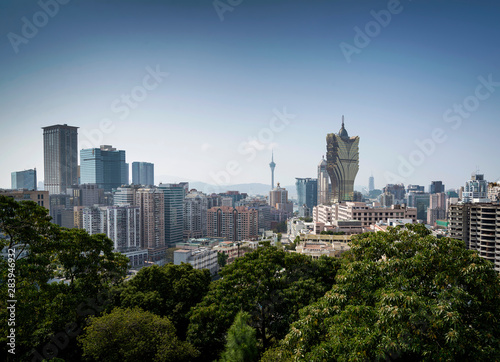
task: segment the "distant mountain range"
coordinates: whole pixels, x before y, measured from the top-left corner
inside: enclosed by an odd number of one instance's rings
[[[206,193],[223,193],[229,191],[238,191],[241,193],[246,193],[250,195],[259,195],[268,196],[271,189],[270,184],[254,183],[237,184],[227,185],[215,185],[193,180],[167,175],[161,175],[154,178],[157,184],[161,182],[166,183],[189,182],[189,188],[197,190]],[[287,189],[289,198],[297,199],[297,194],[295,185],[283,186]]]
[[[166,183],[189,182],[189,188],[197,190],[208,194],[213,193],[223,193],[229,191],[238,191],[241,193],[246,193],[250,195],[261,195],[268,196],[271,189],[270,184],[254,183],[237,184],[227,185],[215,185],[193,180],[183,179],[176,176],[162,175],[156,178],[157,184],[161,182]],[[288,192],[289,199],[297,199],[296,185],[283,186]],[[365,191],[366,187],[358,185],[355,185],[355,190],[360,192]]]

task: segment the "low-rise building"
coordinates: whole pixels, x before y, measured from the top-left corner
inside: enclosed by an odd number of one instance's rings
[[[174,264],[179,265],[184,262],[192,265],[195,270],[208,269],[212,275],[219,271],[217,251],[205,248],[192,249],[194,250],[186,249],[182,249],[174,251]]]
[[[296,252],[302,254],[307,255],[313,258],[313,259],[317,259],[324,255],[330,257],[339,257],[346,251],[350,250],[349,244],[344,242],[331,242],[333,243],[325,242],[311,242],[305,241],[296,246]]]

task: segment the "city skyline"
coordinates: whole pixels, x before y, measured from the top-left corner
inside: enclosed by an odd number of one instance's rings
[[[211,184],[270,183],[269,159],[274,149],[275,183],[293,186],[295,178],[315,178],[317,166],[326,151],[325,135],[337,131],[344,113],[347,130],[363,140],[359,145],[360,168],[354,185],[367,186],[372,171],[378,189],[389,183],[428,185],[434,180],[441,180],[449,188],[463,186],[477,167],[489,182],[500,179],[500,169],[493,149],[500,126],[497,120],[500,109],[500,52],[494,45],[500,33],[496,18],[500,5],[492,1],[458,1],[439,3],[396,1],[325,2],[312,5],[297,1],[244,2],[221,14],[210,2],[192,1],[67,2],[48,9],[37,3],[7,1],[1,7],[0,84],[1,154],[14,156],[0,159],[0,188],[9,188],[11,171],[36,168],[43,175],[43,140],[41,128],[64,123],[78,128],[78,150],[109,144],[127,152],[127,163],[147,160],[155,165],[155,182],[176,182],[166,175],[178,177],[178,181],[199,181]]]

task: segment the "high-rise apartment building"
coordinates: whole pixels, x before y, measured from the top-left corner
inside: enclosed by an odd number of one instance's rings
[[[165,211],[164,202],[164,196],[163,192],[156,188],[139,188],[135,194],[135,205],[140,208],[141,220],[141,247],[150,251],[150,255],[154,255],[151,261],[156,261],[164,254],[165,244],[165,219],[164,215]]]
[[[437,220],[441,220],[446,219],[447,199],[447,195],[443,192],[439,193],[431,193],[429,199],[429,207],[427,211],[427,219],[426,221],[428,225],[434,226]]]
[[[137,249],[141,247],[140,241],[141,237],[140,218],[140,208],[136,206],[123,205],[125,206],[110,206],[106,207],[107,236],[114,242],[114,249],[121,252],[125,252],[133,249]]]
[[[31,169],[29,170],[13,172],[11,174],[11,189],[16,189],[37,190],[37,182],[36,169]]]
[[[298,198],[298,203],[299,207],[305,204],[309,210],[312,210],[314,206],[318,204],[317,200],[318,192],[318,180],[310,178],[296,178],[296,186]]]
[[[450,205],[448,218],[449,224],[449,236],[453,238],[461,240],[465,242],[467,248],[478,251],[480,256],[492,262],[496,271],[500,273],[500,223],[497,221],[500,220],[500,204],[492,203],[461,203],[459,204]]]
[[[154,185],[154,164],[146,162],[132,162],[132,183],[136,185],[144,185],[149,186]]]
[[[330,178],[327,169],[327,163],[323,156],[322,159],[318,166],[317,189],[318,190],[317,203],[319,205],[325,205],[330,203],[330,199],[331,185],[329,179]]]
[[[207,236],[207,222],[208,200],[205,194],[202,193],[195,190],[193,190],[187,194],[184,200],[184,226],[183,233],[184,239],[195,238],[201,238]]]
[[[44,189],[51,194],[60,194],[65,193],[68,187],[78,183],[77,171],[78,161],[77,131],[78,127],[69,126],[65,124],[63,125],[56,125],[43,127],[44,159]]]
[[[126,161],[125,150],[118,150],[108,145],[103,145],[98,148],[86,149],[80,150],[80,182],[83,184],[87,183],[92,184],[97,184],[106,191],[110,191],[113,189],[129,183],[129,167]]]
[[[285,188],[281,188],[279,182],[276,187],[271,191],[270,190],[269,203],[270,205],[277,210],[280,210],[290,215],[293,213],[293,203],[288,201],[288,192]]]
[[[359,169],[359,137],[350,137],[344,126],[344,118],[342,115],[342,126],[338,134],[331,133],[327,135],[327,169],[331,182],[331,203],[339,203],[353,200],[354,182],[356,176]]]
[[[112,240],[116,251],[125,252],[132,250],[136,250],[140,248],[141,231],[140,218],[140,208],[136,206],[122,205],[124,206],[99,206],[85,207],[78,210],[82,218],[83,228],[90,234],[104,233]]]
[[[229,241],[239,241],[247,239],[255,239],[258,235],[258,211],[254,209],[250,209],[245,207],[232,207],[222,206],[209,209],[207,213],[207,231],[209,237],[222,237]]]
[[[167,246],[172,246],[183,241],[184,217],[184,206],[185,188],[184,184],[178,183],[180,184],[160,184],[158,188],[163,192],[164,198],[165,236],[165,242]]]
[[[102,233],[107,234],[107,226],[106,207],[102,206],[93,206],[89,207],[84,207],[75,211],[80,214],[76,217],[82,217],[82,226],[90,235],[98,234]]]

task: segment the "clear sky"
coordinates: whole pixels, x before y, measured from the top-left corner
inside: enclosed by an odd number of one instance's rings
[[[218,1],[48,0],[35,1],[7,0],[0,3],[0,187],[10,188],[10,172],[37,167],[39,181],[43,179],[42,127],[66,123],[79,128],[79,148],[109,144],[126,151],[127,162],[142,161],[155,163],[156,182],[192,180],[213,183],[270,183],[269,161],[274,148],[275,180],[286,186],[294,183],[294,177],[317,177],[317,165],[326,151],[326,134],[340,130],[342,114],[350,136],[360,136],[360,168],[355,184],[366,186],[372,172],[378,189],[390,182],[427,185],[433,180],[442,180],[448,188],[462,185],[477,167],[492,182],[500,177],[498,136],[500,129],[500,2],[478,0],[387,1],[223,0]]]

